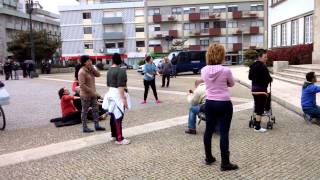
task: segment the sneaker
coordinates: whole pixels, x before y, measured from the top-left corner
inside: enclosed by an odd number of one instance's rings
[[[156,100],[156,102],[157,104],[162,103],[160,100]]]
[[[83,127],[83,132],[86,133],[90,133],[94,132],[94,131],[87,127],[85,127],[84,129]]]
[[[144,99],[141,103],[142,104],[146,104],[147,103]]]
[[[189,129],[184,132],[187,134],[196,134],[196,130],[194,129]]]
[[[261,127],[261,128],[257,130],[258,129],[254,129],[254,132],[258,132],[263,133],[267,131],[267,130]]]
[[[130,144],[130,140],[124,139],[121,141],[115,141],[115,144],[120,145],[126,145]]]

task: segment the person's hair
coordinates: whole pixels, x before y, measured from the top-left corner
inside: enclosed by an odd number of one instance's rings
[[[119,65],[123,62],[122,61],[120,54],[116,53],[114,53],[112,57],[112,63],[118,65]]]
[[[257,54],[257,58],[264,56],[262,55],[265,54],[267,53],[267,50],[263,49],[258,49],[256,50]]]
[[[83,55],[80,57],[80,61],[81,67],[84,66],[87,61],[91,59],[90,58],[88,55]]]
[[[219,44],[211,44],[208,49],[206,55],[206,61],[207,65],[215,65],[222,64],[224,62],[225,58],[225,50],[224,46],[223,46]]]
[[[312,82],[315,76],[315,72],[308,72],[306,75],[306,80],[310,82]]]
[[[59,89],[58,93],[60,100],[64,94],[65,89],[64,88],[60,88],[62,89]]]
[[[151,56],[147,56],[145,59],[146,62],[149,62],[151,60]]]

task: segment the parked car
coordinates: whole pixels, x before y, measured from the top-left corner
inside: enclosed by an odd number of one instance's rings
[[[162,64],[162,60],[164,59],[161,58],[157,58],[153,60],[153,62],[156,66],[157,68]],[[137,72],[142,74],[143,76],[143,71],[144,65],[140,65],[137,70]]]
[[[133,66],[131,65],[126,64],[128,63],[123,62],[120,66],[120,68],[127,69],[133,69]]]
[[[206,65],[205,57],[206,55],[206,51],[182,51],[180,52],[174,52],[177,58],[177,62],[176,71],[177,73],[188,72],[190,71],[194,73],[195,74],[199,73],[200,69]],[[171,57],[170,61],[171,63],[172,57],[172,53],[168,56]]]

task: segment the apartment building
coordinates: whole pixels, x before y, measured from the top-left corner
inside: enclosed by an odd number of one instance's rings
[[[110,60],[113,53],[120,53],[124,59],[128,58],[133,59],[138,57],[144,57],[146,51],[145,48],[145,34],[144,2],[141,0],[126,0],[128,1],[104,0],[97,1],[91,0],[80,0],[80,6],[72,6],[60,7],[59,9],[61,16],[61,24],[62,46],[63,59],[79,59],[79,55],[86,54],[97,60]]]
[[[6,58],[11,55],[7,51],[7,43],[11,41],[12,36],[19,30],[29,30],[29,16],[30,15],[26,14],[25,1],[23,0],[0,0],[0,63],[3,63]],[[41,6],[38,2],[34,2],[34,11],[32,17],[33,30],[42,30],[44,29],[51,33],[54,36],[58,37],[60,33],[59,26],[59,16],[55,14],[42,10]]]
[[[214,1],[210,0],[190,0],[186,1],[180,0],[147,0],[147,10],[148,38],[148,46],[150,51],[159,52],[169,52],[172,48],[172,42],[185,40],[184,48],[191,50],[206,50],[211,43],[219,43],[225,46],[228,54],[228,60],[235,64],[242,60],[241,55],[242,49],[257,48],[264,48],[264,1],[238,0],[218,0]]]
[[[302,44],[309,44],[314,43],[314,49],[320,49],[319,35],[315,32],[319,31],[320,27],[319,18],[317,21],[314,16],[318,13],[317,17],[319,17],[320,6],[320,0],[304,0],[302,5],[302,0],[268,0],[268,47],[271,48],[285,47]],[[318,51],[314,51],[313,58],[313,63],[320,63],[320,55]]]

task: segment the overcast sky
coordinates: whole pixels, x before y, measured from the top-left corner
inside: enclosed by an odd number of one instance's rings
[[[75,0],[33,0],[35,1],[39,1],[39,2],[43,7],[43,9],[51,12],[59,14],[58,10],[58,6],[73,5],[78,5],[79,3]]]

